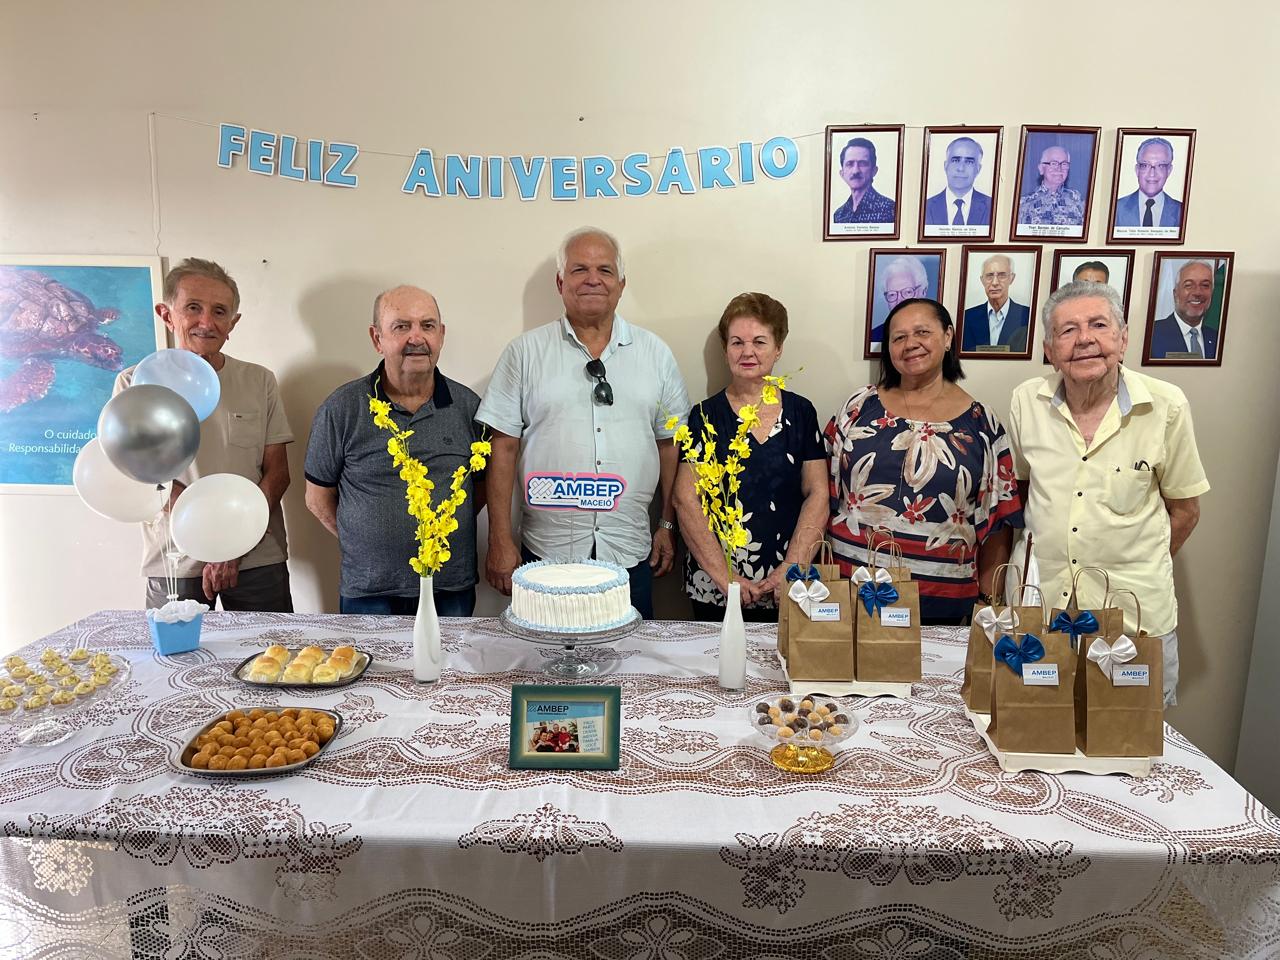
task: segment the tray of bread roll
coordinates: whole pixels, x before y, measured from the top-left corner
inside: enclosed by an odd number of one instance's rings
[[[336,688],[355,682],[364,674],[371,660],[368,654],[350,645],[338,646],[329,651],[314,645],[295,651],[276,643],[260,653],[251,655],[239,664],[234,671],[235,677],[248,685],[268,687],[297,687]]]

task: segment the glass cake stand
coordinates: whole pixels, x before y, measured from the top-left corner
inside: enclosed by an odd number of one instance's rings
[[[578,680],[597,676],[601,671],[600,665],[595,658],[579,652],[577,648],[603,645],[624,637],[636,630],[643,621],[638,611],[633,606],[631,620],[618,627],[598,632],[559,632],[534,630],[520,624],[512,616],[508,607],[499,617],[500,626],[510,634],[535,644],[561,648],[559,655],[547,661],[542,672],[550,676],[561,679]]]

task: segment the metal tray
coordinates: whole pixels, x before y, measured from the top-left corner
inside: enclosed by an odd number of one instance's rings
[[[305,706],[278,706],[264,705],[237,706],[231,709],[247,711],[258,709],[276,712],[286,709],[310,710],[315,713],[323,713],[334,718],[334,734],[326,744],[320,746],[318,752],[303,761],[278,767],[238,770],[212,770],[191,768],[185,761],[189,751],[195,753],[195,741],[227,716],[230,710],[223,711],[210,720],[190,737],[187,741],[171,758],[172,765],[182,773],[193,776],[226,779],[253,778],[290,773],[308,765],[324,754],[340,735],[343,727],[343,719],[335,710]]]
[[[346,686],[358,680],[363,676],[371,662],[371,657],[364,651],[356,649],[355,668],[350,676],[331,682],[318,682],[294,683],[281,680],[264,682],[247,679],[249,665],[262,654],[261,650],[250,655],[238,665],[233,672],[233,676],[244,684],[257,687],[271,688],[334,689]]]

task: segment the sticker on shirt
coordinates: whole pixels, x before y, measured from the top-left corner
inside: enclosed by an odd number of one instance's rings
[[[619,499],[627,486],[622,477],[611,474],[532,472],[526,476],[526,503],[531,507],[546,509],[572,509],[607,512],[616,509]]]

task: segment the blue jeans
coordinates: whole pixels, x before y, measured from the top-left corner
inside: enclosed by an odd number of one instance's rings
[[[644,619],[649,620],[653,619],[653,609],[652,590],[653,574],[647,558],[628,570],[631,603]],[[522,544],[521,549],[522,559],[527,563],[542,560]],[[591,558],[595,559],[593,549]]]
[[[340,614],[401,615],[411,616],[417,613],[418,597],[390,596],[368,596],[364,597],[340,597]],[[469,617],[473,615],[476,599],[475,586],[456,591],[436,590],[433,593],[437,614],[443,617]]]

